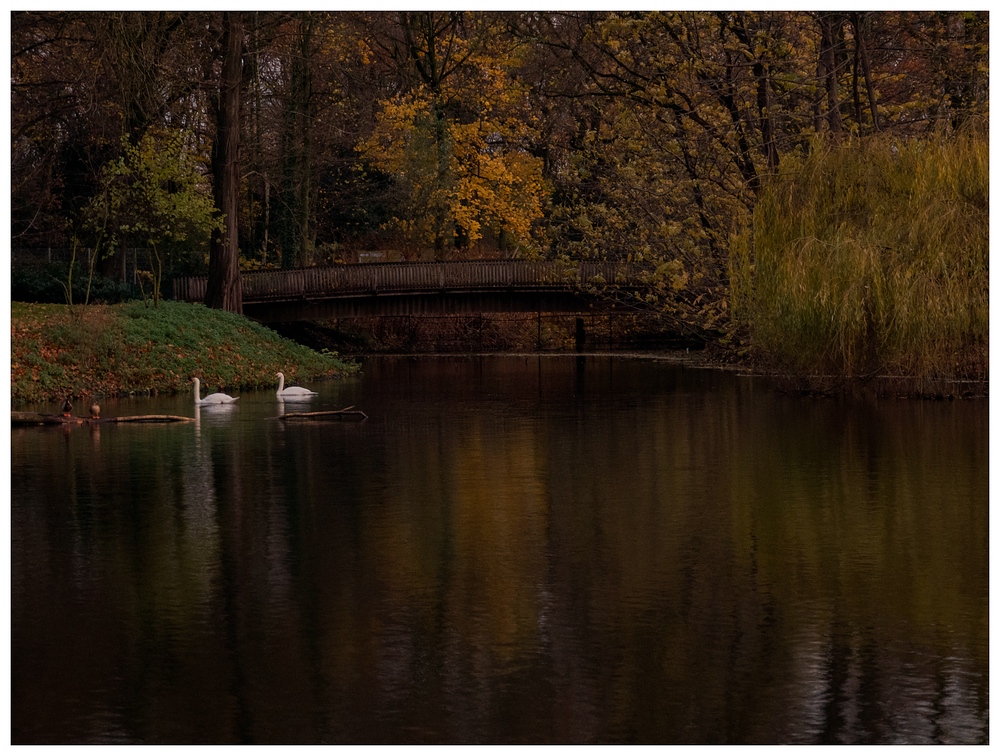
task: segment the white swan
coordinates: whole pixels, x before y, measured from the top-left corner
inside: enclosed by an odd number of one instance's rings
[[[284,377],[283,373],[279,372],[275,376],[280,380],[276,394],[277,398],[285,400],[306,399],[319,394],[300,386],[291,386],[287,388],[284,387]]]
[[[214,393],[207,396],[203,399],[200,396],[200,382],[199,378],[195,377],[193,379],[196,405],[223,404],[229,404],[237,401],[240,397],[234,397],[221,393]]]

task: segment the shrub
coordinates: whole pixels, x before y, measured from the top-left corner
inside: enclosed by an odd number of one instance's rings
[[[12,271],[11,280],[11,301],[34,303],[66,304],[67,299],[64,287],[68,277],[68,262],[55,262],[40,266],[30,266]],[[90,303],[114,304],[141,298],[141,293],[137,287],[95,273],[90,288]],[[73,287],[73,302],[83,302],[86,296],[87,282],[87,273],[78,266],[74,274]]]

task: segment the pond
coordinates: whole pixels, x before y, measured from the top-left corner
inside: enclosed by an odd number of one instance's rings
[[[361,376],[316,384],[309,411],[355,406],[369,415],[365,422],[282,422],[273,392],[245,392],[233,407],[200,408],[193,423],[11,429],[11,733],[16,743],[988,743],[988,401],[838,400],[782,394],[762,379],[640,356],[528,356],[368,358]],[[189,396],[104,401],[104,415],[196,413]]]

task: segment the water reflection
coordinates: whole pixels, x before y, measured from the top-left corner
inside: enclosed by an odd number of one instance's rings
[[[14,742],[846,742],[980,742],[988,739],[986,404],[848,403],[789,398],[737,376],[639,361],[571,357],[375,361],[359,379],[318,398],[316,408],[354,403],[370,415],[367,423],[283,423],[273,392],[244,395],[239,405],[195,408],[196,422],[184,427],[105,426],[98,434],[17,428],[12,433],[12,725]]]

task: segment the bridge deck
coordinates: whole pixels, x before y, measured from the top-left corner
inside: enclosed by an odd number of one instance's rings
[[[371,263],[287,270],[250,271],[242,273],[244,311],[249,316],[265,321],[332,318],[367,315],[439,312],[541,311],[582,311],[590,309],[593,303],[584,296],[587,285],[602,282],[637,283],[639,270],[637,266],[617,263],[584,263],[569,265],[554,261],[460,261],[439,263],[427,262]],[[199,303],[204,300],[207,276],[174,279],[174,299]]]

